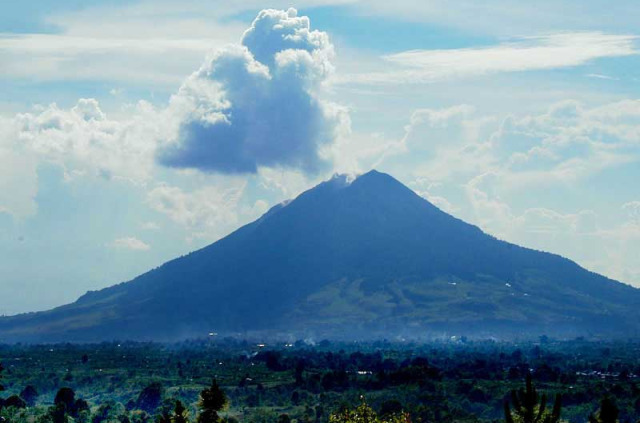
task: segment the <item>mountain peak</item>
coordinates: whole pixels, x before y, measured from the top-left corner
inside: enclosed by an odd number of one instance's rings
[[[120,338],[167,340],[198,336],[214,331],[226,334],[246,333],[305,337],[310,336],[347,339],[398,336],[416,336],[447,332],[469,335],[520,335],[527,331],[532,336],[544,334],[578,335],[615,330],[625,336],[640,335],[640,291],[587,271],[567,259],[499,241],[477,228],[443,212],[388,174],[373,170],[358,176],[336,175],[285,204],[277,205],[255,222],[200,250],[167,263],[128,282],[84,296],[82,300],[50,311],[0,319],[0,342],[8,340],[53,341],[93,341]]]
[[[406,193],[407,191],[414,192],[399,181],[390,175],[373,169],[356,177],[353,183],[373,189],[395,189]]]
[[[393,180],[397,182],[393,177],[385,173],[379,171],[372,169],[366,172],[358,174],[356,173],[334,173],[330,179],[320,184],[321,185],[326,183],[333,184],[344,187],[348,186],[352,183],[358,180],[370,182],[386,180]]]
[[[340,190],[346,188],[353,188],[353,193],[362,190],[376,192],[387,192],[394,191],[405,194],[411,193],[414,196],[418,196],[413,191],[387,173],[380,172],[374,169],[362,174],[344,173],[336,173],[328,180],[308,190],[307,192],[321,191],[326,188],[330,188]]]

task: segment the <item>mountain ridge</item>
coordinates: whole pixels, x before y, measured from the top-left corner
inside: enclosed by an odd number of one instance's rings
[[[216,332],[230,334],[311,335],[340,338],[358,337],[419,336],[447,332],[481,336],[511,336],[528,329],[532,334],[638,336],[640,290],[589,271],[563,257],[510,244],[484,233],[481,229],[443,212],[389,175],[372,170],[352,180],[344,175],[335,176],[286,203],[274,206],[261,217],[212,244],[168,262],[127,282],[84,294],[76,302],[48,311],[0,319],[0,340],[25,340],[30,341],[128,339],[170,340]]]

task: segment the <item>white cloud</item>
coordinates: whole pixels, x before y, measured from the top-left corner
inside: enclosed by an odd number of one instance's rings
[[[404,135],[397,145],[380,156],[380,165],[402,174],[409,168],[414,178],[426,178],[434,183],[464,175],[471,176],[491,169],[495,160],[491,152],[491,144],[487,141],[496,121],[496,118],[479,116],[473,106],[463,104],[440,109],[419,109],[413,112],[405,128]]]
[[[331,158],[335,173],[363,173],[371,169],[377,168],[386,158],[407,151],[402,141],[387,138],[381,133],[352,133],[347,136],[339,137],[336,142],[332,145],[326,155]]]
[[[610,80],[615,81],[619,80],[619,78],[613,77],[607,75],[594,73],[590,73],[585,75],[586,77],[591,78],[599,79],[604,80]]]
[[[405,135],[402,141],[406,148],[413,151],[418,150],[436,152],[442,148],[458,145],[466,140],[472,138],[470,122],[475,111],[473,106],[463,104],[441,109],[419,109],[413,112],[410,119],[410,123],[405,128]]]
[[[522,224],[527,232],[556,235],[566,233],[594,233],[596,229],[597,214],[591,210],[583,210],[573,214],[563,214],[553,210],[545,208],[531,208],[524,211],[522,218]]]
[[[0,52],[3,64],[0,68],[0,77],[47,81],[90,80],[117,81],[123,85],[159,89],[174,89],[202,61],[202,57],[212,49],[233,41],[242,33],[242,25],[232,20],[220,22],[225,16],[221,7],[210,8],[208,4],[197,8],[182,3],[180,8],[159,2],[136,2],[136,4],[119,6],[85,7],[81,10],[46,16],[46,23],[58,29],[54,34],[35,33],[0,34]]]
[[[427,191],[418,192],[418,194],[440,209],[450,214],[454,214],[458,209],[450,202],[445,197],[434,195]]]
[[[500,177],[500,175],[494,172],[488,172],[477,176],[472,179],[466,184],[465,188],[467,199],[471,206],[475,217],[475,221],[484,229],[496,236],[506,239],[510,239],[514,231],[519,224],[520,219],[513,214],[511,207],[498,196],[494,192],[490,192]]]
[[[151,106],[142,102],[133,109],[130,118],[126,120],[111,120],[105,114],[95,99],[80,99],[76,105],[70,109],[62,109],[54,104],[47,107],[38,107],[34,112],[19,114],[12,121],[15,131],[16,140],[41,160],[49,161],[62,165],[69,175],[88,173],[107,178],[122,178],[138,182],[149,179],[153,164],[156,139],[160,131],[169,130]]]
[[[143,222],[140,226],[141,229],[151,231],[155,231],[160,229],[160,227],[156,222],[150,221],[146,221],[148,222]]]
[[[640,224],[640,201],[630,201],[632,202],[625,203],[622,207],[623,210],[627,212],[630,219],[633,222]]]
[[[608,250],[602,242],[604,233],[599,227],[599,216],[592,210],[582,210],[571,213],[563,213],[553,209],[541,206],[528,208],[521,212],[515,211],[509,200],[500,195],[503,179],[511,177],[509,175],[490,172],[478,176],[470,180],[464,187],[467,199],[471,208],[471,220],[477,223],[483,230],[504,240],[535,249],[561,254],[577,261],[581,264],[608,275],[612,275],[610,268],[597,262],[598,257]],[[625,263],[628,268],[632,263]]]
[[[598,252],[598,256],[593,258],[592,263],[592,267],[615,279],[640,286],[640,224],[637,220],[623,221],[610,227],[597,230],[596,246],[590,247]]]
[[[8,213],[15,217],[21,218],[33,215],[38,210],[34,199],[37,192],[38,179],[37,174],[37,158],[26,148],[18,142],[13,120],[0,117],[0,212]]]
[[[404,21],[430,24],[437,27],[451,28],[467,33],[509,36],[515,33],[522,34],[534,34],[542,32],[572,29],[579,30],[586,28],[607,28],[612,31],[635,31],[640,17],[640,13],[634,0],[618,0],[613,8],[608,4],[596,1],[544,0],[529,2],[506,0],[487,0],[480,2],[476,0],[458,0],[454,3],[447,0],[404,0],[391,2],[387,0],[368,0],[356,2],[357,9],[362,15],[390,17]]]
[[[110,245],[113,248],[130,250],[137,251],[146,251],[152,248],[148,244],[134,237],[122,237],[124,238],[119,238],[113,241]]]
[[[348,75],[338,80],[339,83],[362,84],[432,83],[438,81],[504,72],[516,72],[563,68],[579,66],[599,58],[628,56],[638,54],[638,50],[634,48],[634,42],[638,37],[631,35],[615,35],[596,32],[575,32],[525,37],[493,46],[455,49],[431,50],[412,50],[381,57],[387,64],[385,71]]]
[[[3,65],[0,69],[0,77],[5,78],[28,79],[34,81],[48,81],[91,80],[116,81],[129,86],[133,84],[153,89],[174,87],[180,83],[185,74],[189,73],[212,47],[223,43],[208,39],[127,39],[111,37],[97,38],[50,34],[0,35],[0,53],[3,57]],[[166,57],[172,57],[172,61],[167,61]]]
[[[240,13],[258,11],[265,7],[262,1],[219,2],[212,8],[210,2],[188,0],[179,2],[142,0],[121,5],[84,6],[76,10],[46,15],[44,23],[55,28],[55,33],[0,33],[0,55],[2,62],[0,77],[22,79],[26,78],[36,81],[102,80],[120,83],[127,86],[143,87],[154,91],[175,89],[193,69],[202,62],[202,57],[213,49],[235,42],[247,27],[236,18]],[[299,2],[300,7],[344,3],[349,1],[336,0],[327,2],[310,0]],[[289,7],[291,2],[275,1],[269,3],[269,7]]]
[[[141,185],[151,180],[155,165],[155,152],[157,139],[176,130],[171,116],[164,110],[158,111],[146,102],[124,106],[123,113],[126,117],[121,119],[111,119],[104,113],[95,99],[80,99],[73,108],[63,109],[54,104],[47,106],[37,106],[30,112],[18,114],[11,118],[0,118],[0,160],[3,164],[0,174],[0,210],[19,218],[35,215],[37,208],[35,200],[38,190],[38,166],[43,163],[53,163],[63,168],[65,179],[70,180],[81,177],[93,177],[122,180]]]
[[[241,46],[231,46],[219,51],[196,72],[189,77],[172,100],[171,108],[182,117],[179,135],[160,150],[159,159],[162,164],[178,168],[195,168],[203,171],[225,173],[256,173],[259,167],[285,167],[302,169],[307,172],[317,173],[326,163],[326,158],[320,155],[320,148],[333,142],[341,132],[349,128],[345,110],[338,106],[318,99],[320,86],[332,70],[333,48],[326,33],[310,29],[309,18],[298,15],[294,8],[287,11],[263,10],[244,34]]]
[[[414,112],[397,147],[390,153],[379,153],[381,166],[399,175],[410,173],[409,179],[426,178],[432,182],[465,183],[478,175],[487,174],[499,175],[500,187],[506,191],[519,191],[526,187],[552,186],[579,184],[586,179],[607,170],[640,161],[640,101],[626,100],[587,109],[576,101],[566,101],[554,104],[544,113],[519,116],[480,115],[472,106],[461,105],[438,109],[419,109]]]
[[[246,182],[237,178],[233,180],[226,180],[218,186],[206,186],[189,192],[175,186],[161,185],[151,190],[148,194],[146,200],[150,208],[169,217],[173,221],[186,229],[189,239],[198,238],[218,238],[236,228],[244,220],[240,213],[241,207],[241,200],[245,190]],[[262,204],[256,204],[257,209],[261,209]]]
[[[411,173],[409,180],[425,178],[433,182],[466,182],[479,175],[496,175],[503,192],[518,191],[531,186],[567,186],[579,184],[587,178],[617,167],[640,162],[640,100],[626,100],[588,108],[575,101],[565,101],[551,105],[545,113],[517,116],[482,116],[471,106],[461,105],[438,109],[419,109],[412,114],[403,136],[392,150],[376,151],[382,167],[398,174]]]
[[[301,171],[292,169],[262,168],[259,171],[259,186],[274,197],[276,202],[278,202],[294,198],[304,191],[322,181],[322,177],[315,175],[316,176],[308,175]]]
[[[527,184],[574,183],[604,170],[640,160],[640,101],[625,100],[589,109],[585,109],[580,103],[568,101],[552,105],[546,113],[521,117],[507,117],[491,138],[494,154],[512,174],[510,184],[515,188]]]
[[[583,248],[585,239],[596,237],[601,233],[598,223],[599,219],[597,214],[591,210],[583,210],[573,213],[562,213],[546,207],[536,207],[528,208],[521,212],[515,212],[509,201],[500,195],[503,179],[511,176],[492,172],[488,172],[473,178],[463,187],[473,215],[472,220],[476,222],[486,231],[503,239],[523,245],[548,251],[565,254],[570,257],[579,257],[581,248],[570,245],[578,239],[583,239]]]
[[[0,210],[19,216],[33,215],[36,211],[37,167],[40,162],[51,162],[63,166],[67,179],[84,175],[124,179],[137,183],[147,183],[154,175],[158,142],[163,140],[161,158],[175,167],[226,172],[255,172],[260,167],[280,167],[299,168],[306,172],[315,172],[332,159],[331,150],[323,151],[321,147],[329,147],[338,134],[348,130],[348,117],[343,109],[318,98],[320,86],[332,70],[333,48],[324,32],[311,30],[309,20],[291,9],[287,11],[266,10],[262,12],[244,36],[242,46],[233,46],[219,52],[187,80],[165,109],[158,109],[143,101],[134,106],[124,105],[120,119],[109,118],[95,99],[81,99],[70,109],[60,108],[56,104],[35,107],[33,111],[3,120],[0,156],[8,163],[0,173]],[[74,39],[75,47],[55,39],[33,39],[27,45],[27,53],[60,49],[72,55],[75,50],[94,48],[107,51],[118,46],[118,41],[111,40],[94,43],[90,40]],[[163,49],[149,39],[135,38],[141,49]],[[0,49],[19,50],[17,46],[0,41]]]

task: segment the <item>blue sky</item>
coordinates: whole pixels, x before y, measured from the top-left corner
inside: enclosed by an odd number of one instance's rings
[[[4,3],[0,26],[0,313],[9,314],[44,309],[75,300],[82,293],[129,279],[172,258],[207,245],[336,172],[361,173],[373,168],[390,173],[439,207],[505,240],[570,257],[589,269],[640,287],[640,41],[637,29],[640,13],[633,1],[603,2],[543,1],[529,4],[506,0],[445,2],[326,0],[220,3],[201,1],[44,1]]]

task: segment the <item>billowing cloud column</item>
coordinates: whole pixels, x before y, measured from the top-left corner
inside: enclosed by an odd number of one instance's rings
[[[298,17],[295,8],[287,11],[263,10],[244,34],[240,46],[231,46],[219,51],[196,72],[189,77],[171,101],[171,105],[181,117],[177,137],[159,150],[159,162],[167,166],[181,168],[195,168],[203,171],[225,173],[255,173],[260,166],[297,168],[312,174],[322,168],[324,161],[320,153],[321,147],[334,141],[338,133],[348,120],[345,111],[338,106],[322,100],[318,96],[320,86],[332,71],[333,48],[326,33],[311,30],[308,17]]]

